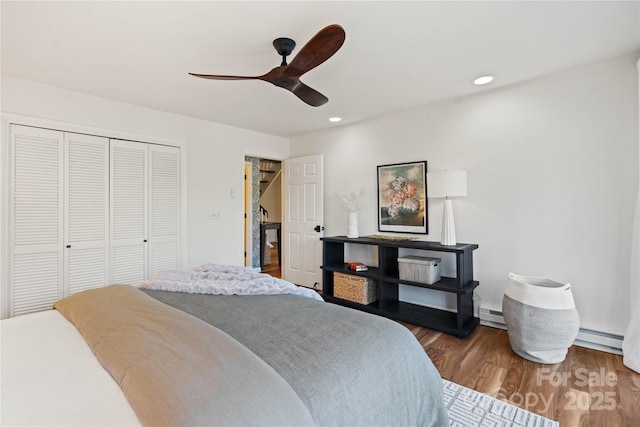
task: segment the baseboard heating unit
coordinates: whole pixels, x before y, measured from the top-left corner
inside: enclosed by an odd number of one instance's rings
[[[580,328],[576,339],[574,345],[620,355],[622,355],[622,348],[623,336],[615,334],[588,329]],[[493,327],[502,329],[506,329],[502,311],[485,308],[480,308],[479,312],[480,322],[481,325]]]

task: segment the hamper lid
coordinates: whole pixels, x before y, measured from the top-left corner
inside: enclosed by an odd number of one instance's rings
[[[438,264],[441,260],[440,258],[428,257],[424,257],[412,255],[407,256],[399,257],[397,262],[402,262],[418,264],[433,265]]]

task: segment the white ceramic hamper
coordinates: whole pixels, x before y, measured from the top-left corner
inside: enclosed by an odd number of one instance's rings
[[[558,282],[550,279],[537,277],[525,276],[509,273],[508,279],[503,300],[502,310],[512,349],[515,353],[528,360],[539,363],[552,364],[561,362],[565,359],[568,349],[576,338],[579,328],[579,316],[575,306],[570,284]]]

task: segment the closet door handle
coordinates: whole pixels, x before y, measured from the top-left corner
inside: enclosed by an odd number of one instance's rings
[[[148,242],[147,241],[147,239],[143,240],[144,243]]]
[[[71,248],[71,245],[66,245],[66,248]]]

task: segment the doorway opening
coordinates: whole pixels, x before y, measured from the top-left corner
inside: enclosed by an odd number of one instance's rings
[[[282,162],[278,160],[267,159],[249,156],[245,156],[245,266],[249,266],[276,277],[282,277],[282,242],[280,230],[282,219]]]

